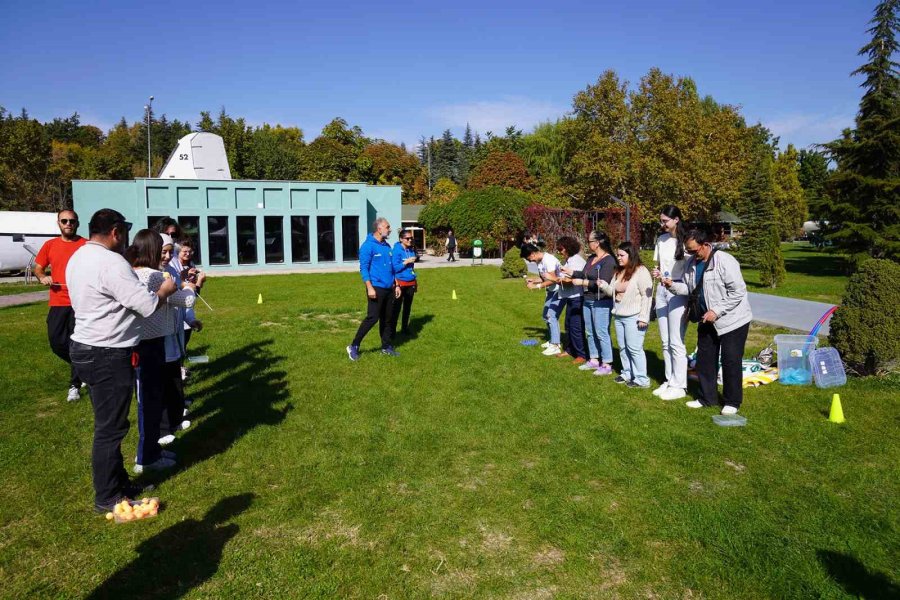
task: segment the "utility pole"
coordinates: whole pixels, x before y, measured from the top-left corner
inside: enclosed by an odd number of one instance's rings
[[[155,97],[151,95],[149,98],[149,103],[145,107],[147,130],[147,156],[148,172],[147,176],[148,178],[152,177],[151,168],[151,119],[152,103]]]

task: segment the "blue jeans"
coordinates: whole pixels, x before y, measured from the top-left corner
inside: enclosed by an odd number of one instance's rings
[[[643,347],[646,328],[638,329],[638,315],[624,316],[615,316],[615,326],[617,339],[620,349],[620,357],[622,364],[621,376],[628,381],[632,381],[642,386],[649,386],[650,382],[647,372],[646,356]]]
[[[612,364],[613,358],[610,328],[611,312],[613,304],[612,299],[593,300],[585,299],[583,307],[583,316],[588,345],[589,357],[593,359],[599,359],[602,364]]]
[[[559,316],[562,311],[562,302],[557,293],[548,291],[546,297],[542,313],[542,317],[548,324],[550,340],[551,344],[559,345],[561,339],[559,321]]]

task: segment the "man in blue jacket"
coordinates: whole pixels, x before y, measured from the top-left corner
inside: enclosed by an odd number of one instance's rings
[[[367,306],[367,315],[362,322],[352,343],[346,349],[351,362],[359,359],[359,347],[363,339],[372,327],[378,322],[381,340],[381,353],[390,356],[398,356],[392,345],[392,330],[390,322],[392,315],[394,299],[400,296],[400,289],[395,286],[391,247],[387,241],[391,228],[389,222],[383,218],[377,218],[373,224],[373,233],[367,236],[359,251],[360,272],[365,285],[368,299]]]

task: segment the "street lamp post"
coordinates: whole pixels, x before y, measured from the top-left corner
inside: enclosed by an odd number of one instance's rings
[[[151,170],[151,119],[152,103],[154,99],[154,96],[149,96],[149,103],[145,106],[147,130],[147,154],[148,172],[147,176],[148,178],[152,177]]]

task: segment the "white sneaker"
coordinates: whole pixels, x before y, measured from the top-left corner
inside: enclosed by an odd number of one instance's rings
[[[659,398],[663,400],[668,401],[680,399],[686,396],[685,390],[681,388],[667,387],[663,392],[659,394]]]
[[[132,467],[135,474],[140,474],[146,471],[151,471],[167,469],[175,466],[175,461],[171,459],[163,457],[161,457],[154,462],[146,465],[136,464]]]
[[[725,405],[721,410],[721,414],[724,415],[732,415],[737,414],[738,410],[738,408],[734,406],[729,405]]]
[[[70,402],[78,401],[80,398],[80,391],[78,387],[74,386],[70,386],[67,396],[67,401]]]
[[[191,425],[191,422],[188,420],[183,420],[179,426],[178,430],[184,430],[188,429]]]
[[[701,408],[704,406],[699,400],[693,400],[685,403],[687,407],[694,409]]]
[[[546,349],[550,344],[550,342],[548,341],[543,343],[539,346],[543,349]]]
[[[169,444],[175,441],[175,439],[176,439],[174,435],[168,435],[161,437],[158,441],[158,443],[162,446],[164,446]]]
[[[549,344],[546,348],[542,353],[543,355],[548,356],[554,356],[562,351],[561,346],[556,344]]]
[[[658,396],[664,392],[668,387],[668,382],[666,381],[667,382],[663,382],[660,386],[653,390],[653,395]]]

